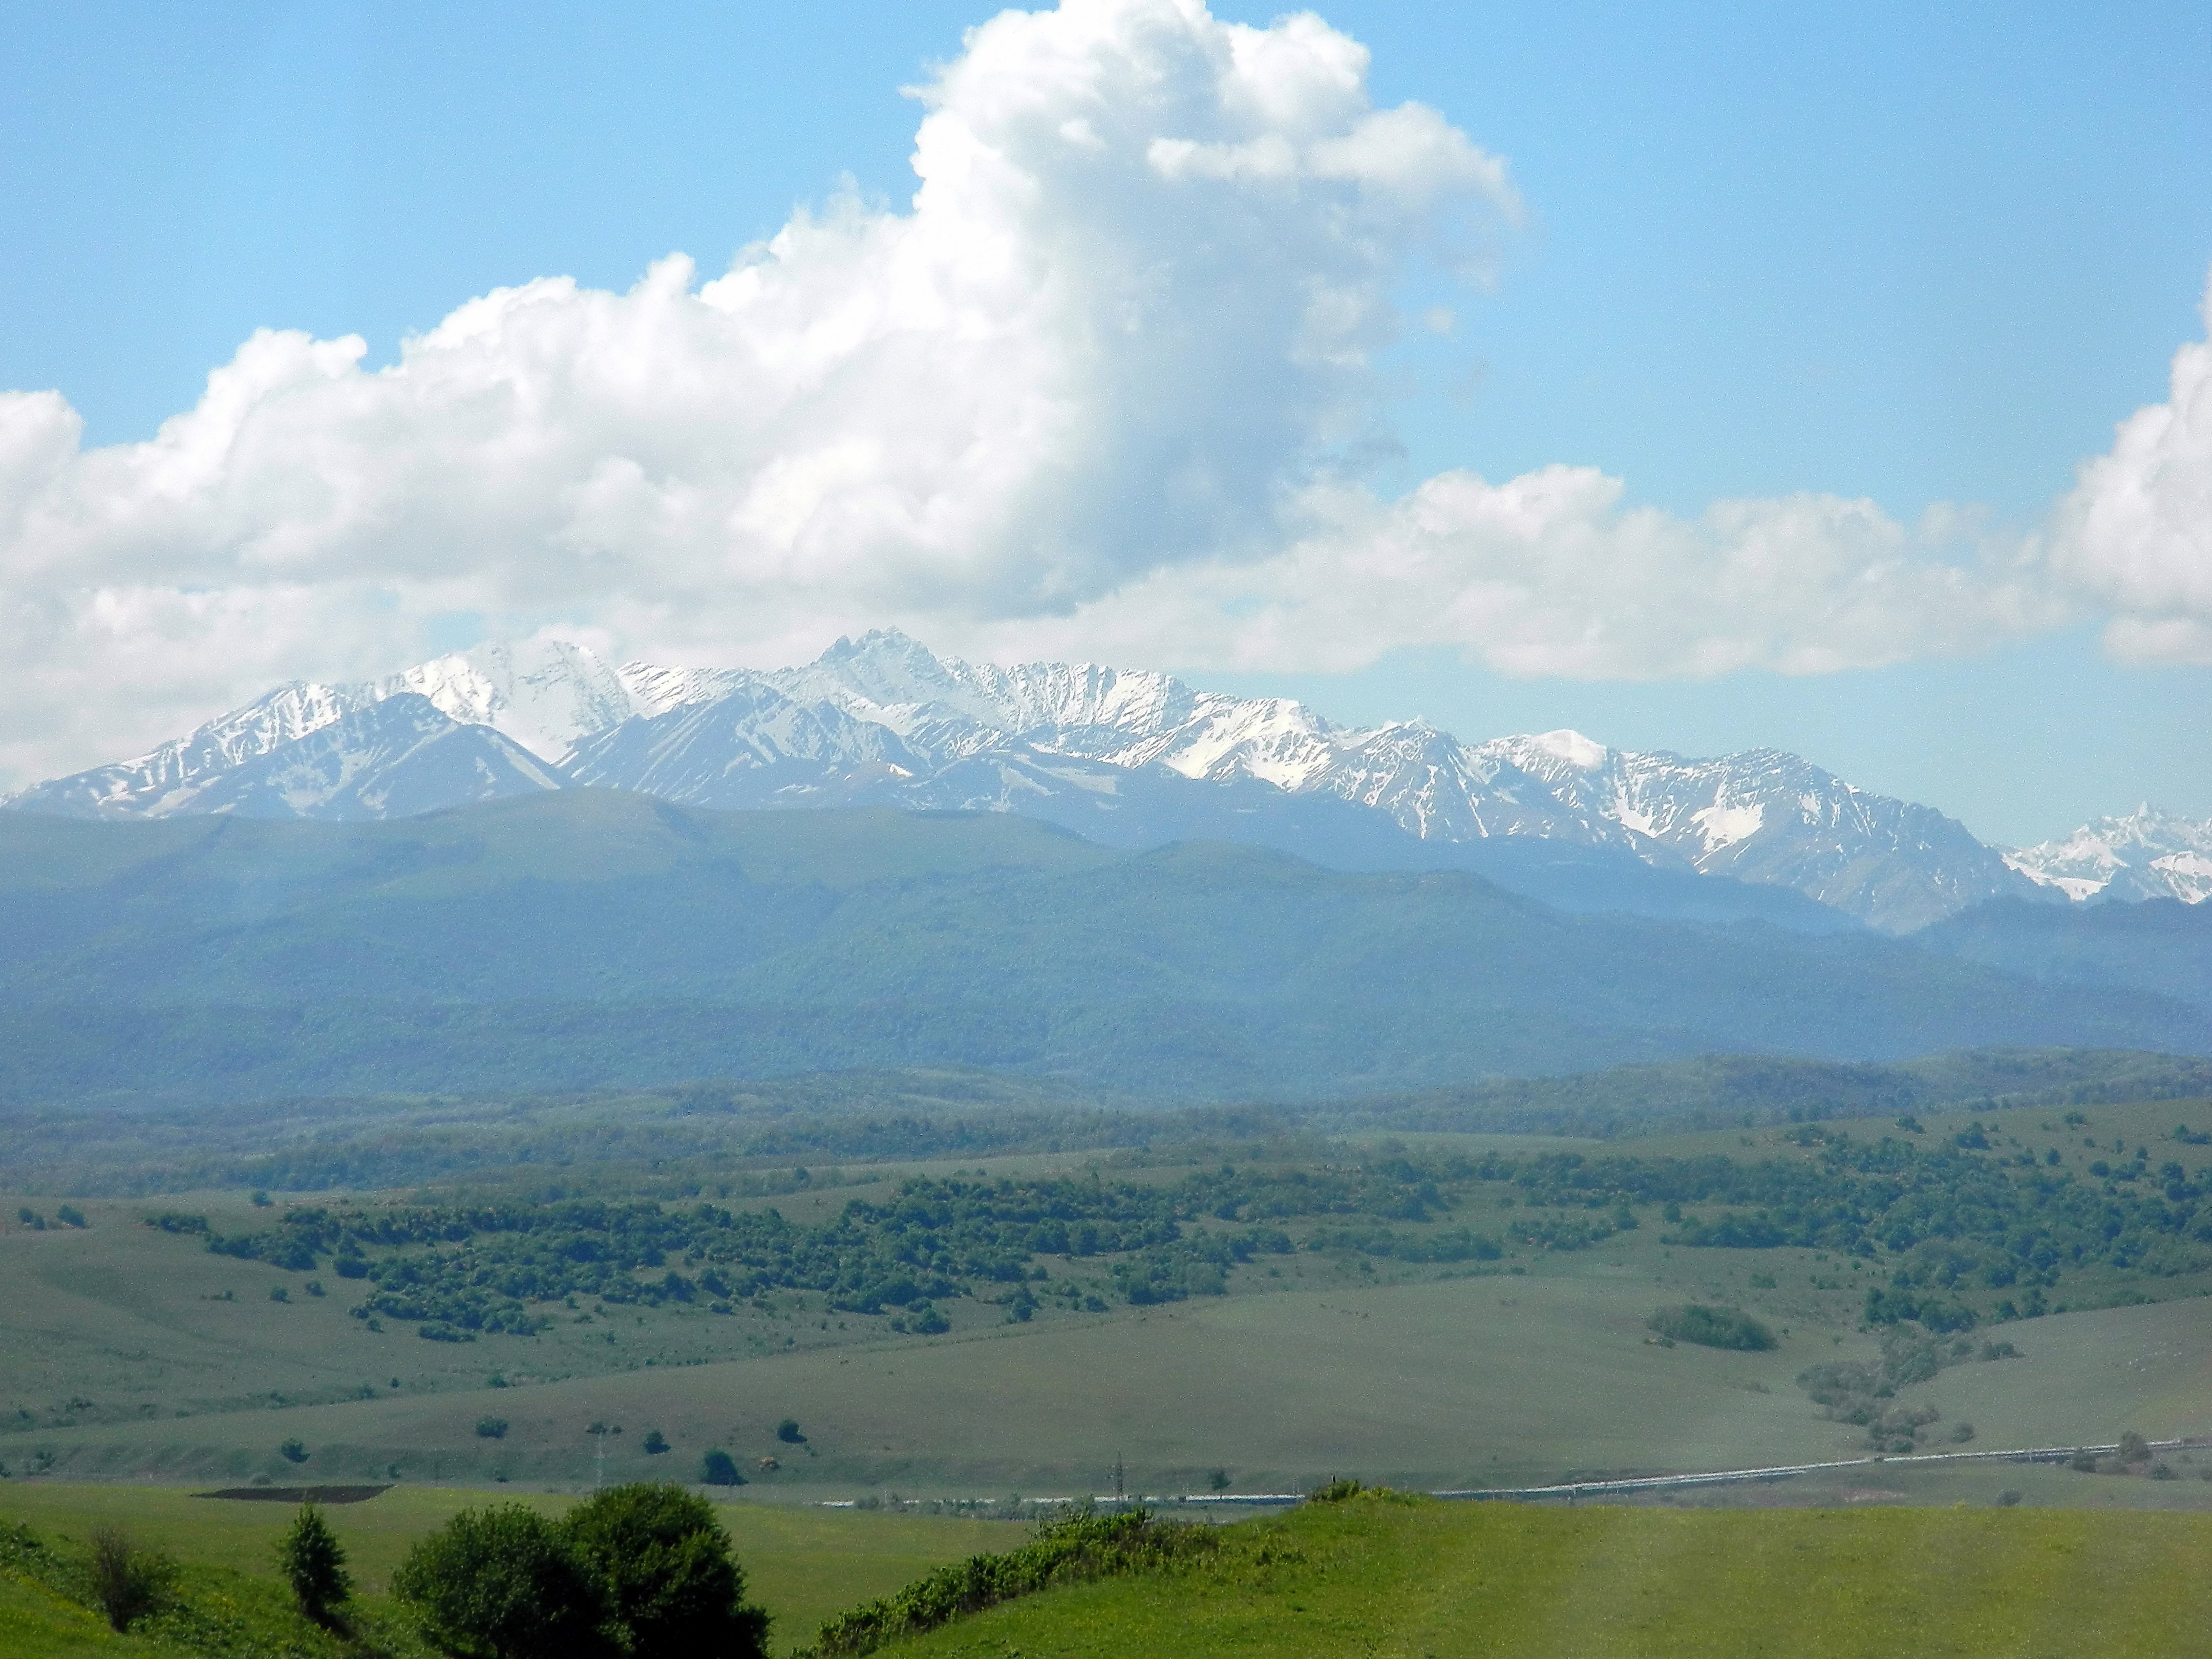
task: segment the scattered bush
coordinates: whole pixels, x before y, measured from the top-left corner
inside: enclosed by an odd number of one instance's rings
[[[504,1438],[509,1427],[508,1420],[503,1418],[487,1416],[479,1419],[475,1426],[475,1434],[480,1437],[496,1440]]]
[[[744,1485],[747,1482],[727,1450],[714,1448],[702,1456],[699,1479],[702,1484],[728,1487]]]
[[[2119,1437],[2118,1452],[2118,1462],[2124,1466],[2148,1462],[2151,1456],[2150,1447],[2143,1436],[2135,1431],[2125,1431]]]
[[[133,1621],[159,1610],[168,1601],[176,1577],[175,1565],[164,1554],[138,1548],[118,1529],[105,1526],[93,1532],[86,1571],[87,1585],[94,1605],[103,1613],[114,1632],[125,1632]]]
[[[1646,1327],[1662,1336],[1679,1341],[1719,1349],[1751,1352],[1770,1350],[1778,1345],[1770,1328],[1741,1310],[1693,1304],[1660,1310],[1650,1316]]]
[[[83,1214],[71,1205],[64,1204],[58,1207],[57,1217],[64,1224],[75,1229],[84,1229],[89,1224]]]
[[[807,1437],[800,1431],[800,1426],[795,1419],[787,1418],[780,1422],[775,1430],[775,1437],[778,1441],[792,1444],[805,1444]]]
[[[2008,1489],[2001,1492],[1997,1500],[1999,1505],[2008,1507],[2015,1506],[2021,1503],[2023,1494],[2016,1489]]]
[[[651,1456],[667,1453],[672,1448],[662,1431],[656,1428],[647,1431],[641,1443],[644,1452]]]
[[[1218,1530],[1201,1524],[1161,1522],[1140,1509],[1109,1516],[1084,1512],[1041,1526],[1036,1541],[1007,1553],[979,1555],[933,1573],[893,1595],[865,1604],[823,1625],[815,1650],[825,1659],[870,1654],[897,1638],[936,1628],[951,1620],[1055,1584],[1083,1582],[1151,1569],[1212,1553],[1221,1547]]]
[[[605,1613],[596,1586],[566,1547],[556,1528],[532,1509],[513,1504],[465,1510],[414,1546],[392,1579],[392,1593],[412,1613],[429,1643],[453,1659],[595,1659],[611,1651],[600,1630]]]
[[[279,1448],[280,1453],[288,1462],[296,1464],[304,1463],[312,1455],[302,1442],[296,1438],[286,1440]]]
[[[744,1576],[730,1553],[729,1540],[707,1501],[672,1485],[635,1484],[613,1489],[581,1504],[562,1522],[562,1539],[597,1589],[605,1613],[605,1632],[621,1653],[641,1655],[696,1655],[706,1659],[756,1659],[765,1651],[768,1616],[744,1601]]]
[[[277,1564],[303,1615],[316,1624],[327,1626],[334,1622],[334,1610],[350,1595],[351,1580],[345,1568],[345,1553],[318,1509],[310,1503],[303,1506],[276,1547]]]

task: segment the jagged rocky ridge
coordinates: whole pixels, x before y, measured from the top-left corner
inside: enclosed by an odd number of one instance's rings
[[[1294,702],[1207,694],[1164,675],[1055,662],[1006,667],[939,658],[902,634],[879,632],[836,644],[812,664],[769,672],[609,665],[574,643],[490,644],[372,683],[288,685],[142,757],[33,787],[8,803],[21,810],[119,819],[214,811],[309,818],[367,819],[575,785],[621,789],[723,809],[883,804],[914,809],[1012,811],[1047,819],[1113,846],[1202,838],[1254,842],[1355,869],[1451,862],[1478,869],[1556,855],[1580,861],[1555,887],[1627,866],[1790,890],[1887,932],[1911,931],[1993,896],[2081,896],[2057,861],[1991,849],[1934,809],[1861,791],[1796,756],[1764,749],[1704,761],[1613,750],[1568,731],[1467,744],[1421,721],[1340,728]]]

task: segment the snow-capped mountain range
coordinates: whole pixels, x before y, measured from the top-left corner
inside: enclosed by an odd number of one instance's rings
[[[721,809],[879,804],[916,809],[1006,811],[1045,817],[1111,844],[1142,845],[1200,836],[1345,850],[1368,860],[1521,838],[1630,855],[1649,866],[1788,888],[1885,931],[1907,932],[1990,897],[2179,897],[2194,904],[2212,893],[2212,828],[2145,811],[2016,853],[1989,848],[1932,808],[1862,791],[1795,756],[1763,749],[1707,760],[1614,750],[1566,730],[1468,744],[1420,721],[1341,728],[1294,702],[1207,694],[1162,674],[1054,662],[1006,667],[939,658],[903,634],[878,632],[837,644],[811,665],[769,672],[608,664],[570,642],[491,643],[374,682],[288,684],[138,758],[34,786],[5,803],[18,810],[114,819],[213,812],[330,819],[393,817],[577,785],[617,788]]]

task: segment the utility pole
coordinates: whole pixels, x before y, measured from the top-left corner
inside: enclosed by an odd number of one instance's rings
[[[1112,1474],[1114,1494],[1117,1502],[1124,1499],[1126,1495],[1125,1468],[1121,1457],[1117,1453],[1112,1468]]]

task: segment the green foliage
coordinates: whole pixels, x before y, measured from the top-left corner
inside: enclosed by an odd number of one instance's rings
[[[479,1437],[491,1439],[502,1439],[507,1433],[509,1426],[507,1419],[497,1417],[487,1416],[479,1419],[475,1426],[475,1433]]]
[[[657,1428],[648,1430],[641,1443],[641,1449],[647,1455],[655,1455],[666,1453],[672,1448],[662,1431]]]
[[[870,1602],[823,1625],[813,1651],[825,1659],[870,1654],[895,1639],[936,1628],[950,1620],[1054,1585],[1154,1571],[1171,1564],[1205,1557],[1218,1547],[1218,1534],[1203,1525],[1160,1522],[1141,1509],[1110,1516],[1081,1513],[1042,1526],[1034,1542],[1010,1553],[979,1555],[929,1575],[894,1595]]]
[[[1137,1306],[1224,1293],[1236,1269],[1268,1256],[1307,1253],[1426,1265],[1494,1260],[1513,1245],[1556,1252],[1585,1249],[1635,1227],[1638,1210],[1656,1206],[1670,1220],[1666,1243],[1697,1249],[1807,1248],[1889,1262],[1863,1291],[1867,1322],[1959,1333],[1986,1321],[2039,1315],[2063,1274],[2093,1267],[2178,1274],[2212,1262],[2211,1171],[2147,1158],[2089,1177],[1963,1134],[1927,1147],[1892,1135],[1871,1142],[1805,1126],[1791,1136],[1804,1155],[1660,1157],[1560,1152],[1527,1157],[1347,1157],[1317,1146],[1303,1166],[1224,1164],[1167,1183],[1075,1179],[909,1179],[888,1195],[853,1198],[835,1216],[803,1226],[774,1210],[586,1199],[410,1206],[302,1206],[258,1232],[223,1235],[198,1216],[160,1212],[149,1225],[203,1238],[212,1252],[309,1273],[328,1256],[339,1275],[367,1281],[355,1317],[413,1322],[422,1337],[450,1342],[539,1331],[545,1304],[576,1296],[649,1307],[706,1304],[719,1312],[776,1291],[815,1291],[836,1311],[896,1319],[895,1328],[926,1335],[951,1328],[945,1304],[963,1297],[996,1304],[1019,1322],[1041,1306],[1030,1282],[1038,1256],[1097,1259],[1117,1299]],[[1448,1219],[1472,1198],[1514,1199],[1504,1239]]]
[[[1305,1495],[1310,1504],[1341,1504],[1358,1496],[1367,1489],[1359,1480],[1346,1477],[1336,1477]]]
[[[279,1448],[280,1453],[287,1461],[295,1464],[305,1463],[312,1455],[302,1441],[296,1438],[290,1438],[284,1441]]]
[[[806,1437],[801,1431],[799,1424],[794,1419],[787,1418],[779,1422],[775,1430],[775,1437],[779,1441],[787,1444],[805,1444]]]
[[[1720,1349],[1755,1352],[1773,1349],[1778,1340],[1770,1328],[1741,1310],[1694,1304],[1662,1310],[1647,1320],[1648,1328],[1673,1340]]]
[[[704,1485],[728,1487],[748,1484],[730,1454],[723,1449],[711,1449],[704,1454],[702,1460],[699,1480]]]
[[[351,1593],[351,1578],[345,1567],[345,1552],[314,1504],[303,1504],[295,1521],[276,1545],[277,1565],[303,1615],[320,1626],[331,1623],[336,1607],[346,1601]]]
[[[110,1526],[94,1530],[84,1571],[91,1601],[118,1633],[163,1607],[169,1599],[178,1575],[174,1562],[166,1555],[137,1547],[125,1533]]]
[[[605,1633],[616,1650],[628,1654],[696,1656],[696,1659],[757,1659],[765,1650],[768,1615],[744,1602],[743,1575],[731,1554],[728,1539],[706,1501],[672,1485],[634,1484],[604,1492],[572,1510],[561,1524],[562,1540],[596,1585],[605,1612]]]
[[[566,1546],[559,1529],[535,1511],[519,1504],[465,1510],[413,1547],[392,1579],[392,1592],[416,1618],[428,1640],[453,1659],[589,1659],[610,1650],[601,1629],[605,1613],[598,1588]]]

